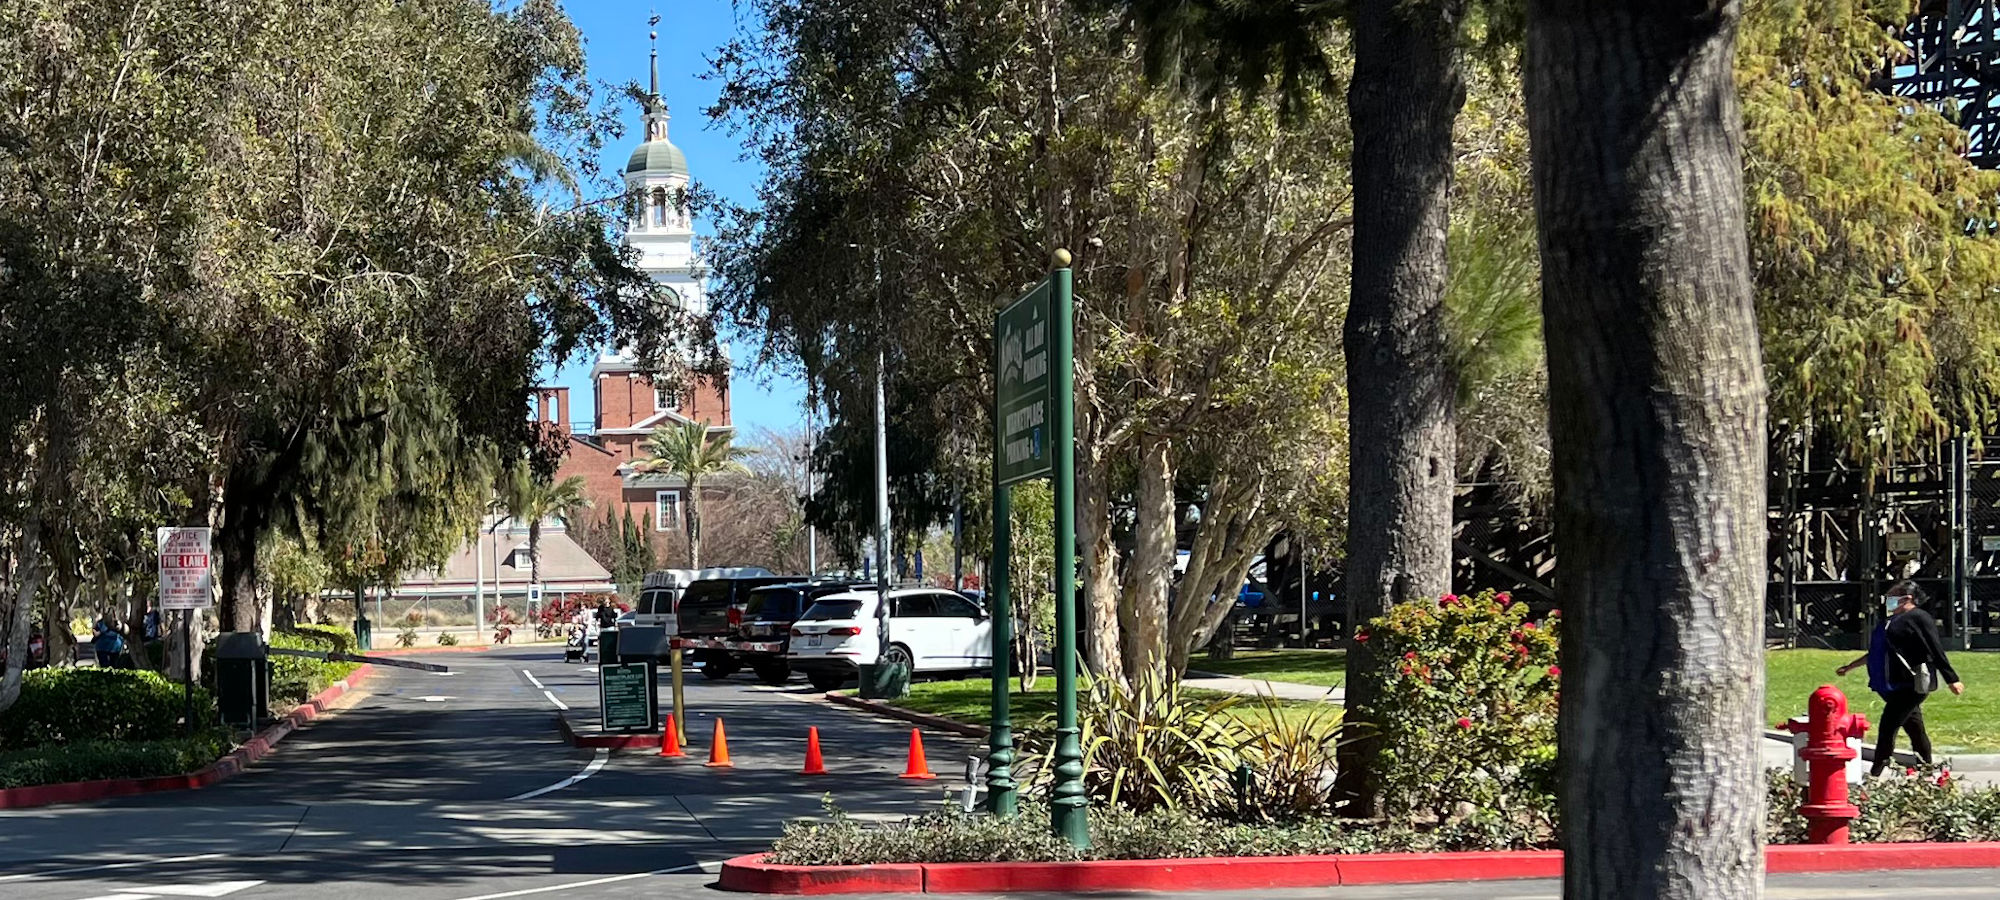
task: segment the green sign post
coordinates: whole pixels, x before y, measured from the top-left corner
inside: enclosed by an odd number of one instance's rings
[[[643,663],[601,664],[599,669],[600,683],[600,711],[603,731],[649,731],[656,726],[656,697],[651,666]]]
[[[1069,252],[1057,249],[1052,273],[1029,293],[997,314],[995,326],[995,369],[994,546],[990,592],[993,620],[993,685],[988,777],[989,801],[996,815],[1013,815],[1017,810],[1016,786],[1011,769],[1016,756],[1012,738],[1008,677],[1011,670],[1013,618],[1010,608],[1011,485],[1030,479],[1051,475],[1054,499],[1055,565],[1055,663],[1058,706],[1052,817],[1052,831],[1080,849],[1090,846],[1076,691],[1076,622],[1072,277]]]

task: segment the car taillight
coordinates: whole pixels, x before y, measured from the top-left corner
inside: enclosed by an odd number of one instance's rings
[[[828,629],[827,634],[831,636],[858,636],[861,632],[859,628],[855,627],[836,627]]]
[[[803,632],[797,628],[790,629],[790,636],[796,637],[803,636]]]
[[[731,626],[737,626],[742,623],[743,613],[741,609],[732,607],[727,610],[727,623]]]

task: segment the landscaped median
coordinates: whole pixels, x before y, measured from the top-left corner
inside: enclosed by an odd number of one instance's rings
[[[1555,878],[1561,876],[1562,852],[1553,850],[1416,853],[1077,861],[1073,862],[1003,862],[838,866],[794,866],[766,862],[764,853],[739,857],[723,863],[719,886],[730,891],[796,895],[863,893],[941,893],[1238,890]],[[1771,846],[1766,851],[1767,872],[1778,874],[2000,867],[2000,843],[1967,843],[1808,845]]]
[[[0,809],[23,808],[91,801],[126,795],[199,788],[233,777],[267,754],[291,732],[330,709],[333,702],[367,678],[374,668],[364,663],[305,700],[278,721],[231,750],[225,734],[207,731],[187,738],[158,735],[149,730],[127,730],[124,734],[99,736],[73,742],[45,743],[0,754],[0,786]],[[171,687],[170,704],[177,715],[181,703],[180,688],[153,673],[55,669],[52,676],[104,680],[116,678],[143,682],[160,681]],[[53,719],[22,716],[10,720],[22,732]],[[102,712],[95,703],[73,711],[79,716]],[[198,693],[204,708],[211,708],[204,692]],[[159,723],[141,721],[140,729],[151,728]],[[69,690],[61,693],[73,697],[80,692]],[[166,716],[167,723],[176,723],[174,715]]]

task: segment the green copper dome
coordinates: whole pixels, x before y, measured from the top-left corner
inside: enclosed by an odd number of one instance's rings
[[[666,140],[657,140],[642,144],[633,151],[624,170],[625,174],[667,174],[685,176],[689,174],[687,160],[681,150]]]

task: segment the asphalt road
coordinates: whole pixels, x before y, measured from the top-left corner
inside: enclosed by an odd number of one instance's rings
[[[586,710],[595,704],[595,669],[560,662],[560,650],[528,649],[425,657],[453,667],[449,676],[383,668],[342,711],[299,732],[245,774],[209,789],[39,810],[0,811],[0,900],[159,900],[163,898],[491,900],[717,896],[711,884],[719,860],[765,848],[789,818],[819,814],[825,796],[859,817],[901,817],[946,800],[972,747],[947,735],[925,734],[938,782],[900,780],[909,726],[825,705],[802,684],[774,690],[740,676],[720,683],[688,679],[692,760],[662,760],[648,753],[575,750],[555,737],[556,703]],[[1992,872],[1976,871],[1773,878],[1767,897],[1922,900],[1996,896]],[[1196,897],[1520,900],[1560,896],[1553,882],[1514,882],[1190,895]],[[831,777],[797,776],[808,725],[819,726]],[[700,760],[716,718],[724,718],[736,768],[709,769]]]

